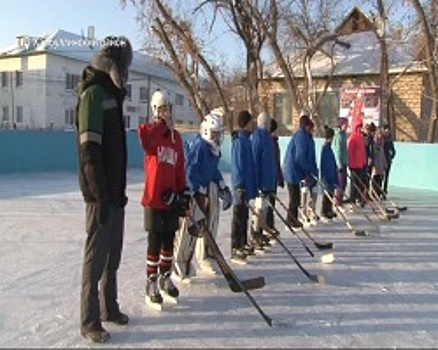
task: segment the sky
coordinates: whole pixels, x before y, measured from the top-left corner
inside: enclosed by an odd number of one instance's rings
[[[438,269],[437,226],[438,192],[390,187],[389,197],[398,204],[409,206],[396,221],[382,222],[366,207],[373,225],[359,212],[346,214],[354,228],[368,230],[368,237],[355,237],[340,219],[306,228],[314,239],[322,243],[334,242],[334,263],[321,264],[321,254],[303,232],[297,232],[316,257],[311,257],[297,238],[285,229],[276,216],[276,224],[281,233],[280,238],[307,272],[325,277],[325,283],[316,283],[309,280],[277,242],[264,254],[250,257],[247,265],[230,264],[240,279],[265,276],[266,286],[249,293],[264,313],[273,320],[273,327],[269,327],[245,294],[231,292],[222,276],[199,272],[190,283],[175,282],[181,291],[178,305],[165,303],[163,311],[157,312],[147,307],[144,302],[146,236],[143,227],[143,213],[140,203],[143,175],[141,168],[128,171],[128,181],[124,247],[118,276],[120,308],[130,316],[130,324],[122,327],[104,323],[111,336],[110,342],[98,348],[298,348],[388,348],[436,348],[438,343]],[[83,248],[86,237],[84,230],[84,205],[77,183],[77,173],[57,173],[0,175],[0,348],[97,348],[79,335],[79,302]],[[230,253],[230,226],[232,209],[221,213],[217,242],[229,262]],[[287,189],[280,189],[278,194],[282,201],[287,201]],[[226,173],[223,178],[229,183],[230,175]]]
[[[141,42],[141,36],[139,30],[139,26],[136,22],[136,11],[131,5],[122,10],[118,0],[81,0],[63,1],[41,0],[27,0],[11,1],[2,1],[2,10],[0,15],[2,26],[0,33],[0,48],[15,44],[15,37],[20,34],[37,36],[47,34],[59,29],[63,29],[80,35],[82,30],[86,35],[88,26],[94,26],[96,37],[101,38],[111,34],[124,35],[131,39],[135,49],[139,49]]]
[[[0,14],[0,22],[2,26],[0,33],[0,48],[4,48],[15,44],[15,39],[18,35],[41,36],[52,32],[58,29],[63,29],[78,34],[86,35],[88,26],[94,26],[96,39],[102,39],[109,35],[124,35],[129,38],[133,45],[135,50],[141,49],[143,41],[141,30],[136,18],[136,10],[129,2],[125,8],[121,7],[119,0],[63,0],[59,1],[47,0],[8,0],[2,2],[2,10]],[[213,45],[213,49],[215,49],[237,65],[242,58],[241,52],[237,50],[234,41],[221,34],[212,39],[218,45]]]

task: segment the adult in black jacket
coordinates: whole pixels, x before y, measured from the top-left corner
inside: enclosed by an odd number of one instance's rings
[[[383,191],[385,195],[385,197],[388,191],[388,184],[390,171],[392,162],[396,154],[396,151],[394,145],[393,139],[391,134],[391,130],[388,124],[383,125],[383,144],[384,152],[387,164],[387,167],[384,175],[383,182]]]
[[[83,336],[94,342],[102,343],[107,341],[111,336],[102,326],[102,320],[121,325],[127,324],[129,320],[128,316],[121,312],[117,299],[117,272],[120,262],[123,243],[124,223],[124,208],[127,202],[126,191],[127,150],[122,108],[129,66],[132,59],[132,47],[125,37],[109,37],[104,40],[103,48],[93,58],[91,65],[84,69],[79,87],[79,98],[77,110],[77,139],[79,163],[79,183],[86,206],[86,238],[83,261],[82,274],[80,331]]]

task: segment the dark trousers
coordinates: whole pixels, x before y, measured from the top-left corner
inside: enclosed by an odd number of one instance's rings
[[[244,204],[237,204],[233,206],[233,212],[231,234],[231,249],[242,249],[247,243],[247,235],[248,227],[249,211],[248,207]]]
[[[300,204],[300,188],[299,184],[289,184],[288,182],[287,186],[289,195],[289,202],[287,216],[287,221],[289,224],[293,224],[294,222],[298,222],[298,212]]]
[[[388,185],[390,172],[391,166],[391,161],[388,161],[387,164],[387,168],[384,175],[383,180],[383,188],[384,194],[387,194],[388,190]]]
[[[382,185],[383,175],[374,175],[372,178],[372,185],[374,192],[374,194],[378,196],[378,197],[382,197],[384,196],[384,192],[382,190]]]
[[[334,197],[333,196],[333,192],[331,192],[327,190],[328,193],[326,194],[327,193],[324,193],[322,201],[321,214],[323,216],[328,216],[326,215],[333,212],[333,206],[331,200],[329,199]],[[330,196],[330,198],[327,195],[327,194]]]
[[[161,275],[170,270],[173,262],[173,254],[175,233],[179,226],[179,218],[178,213],[174,210],[164,210],[145,207],[144,211],[145,229],[148,233],[148,242],[146,262],[146,270],[147,276],[158,273],[158,269]]]
[[[340,169],[338,169],[338,186],[336,190],[336,202],[338,205],[342,205],[342,202],[347,182],[347,171],[346,166],[344,166]]]
[[[86,204],[86,228],[87,236],[85,244],[82,271],[81,310],[81,330],[84,331],[101,329],[101,318],[104,319],[117,316],[120,312],[119,306],[117,300],[117,273],[120,263],[123,243],[124,223],[124,219],[125,213],[123,208],[110,208],[109,219],[107,223],[103,226],[99,226],[97,218],[97,204]]]
[[[274,212],[273,207],[276,207],[275,206],[275,197],[273,196],[269,196],[268,199],[272,206],[272,207],[268,206],[266,210],[266,224],[269,228],[274,229]]]
[[[366,195],[366,190],[364,187],[364,183],[365,185],[366,181],[364,173],[362,169],[350,169],[351,174],[350,183],[350,201],[352,202],[357,201],[364,202],[364,198]]]

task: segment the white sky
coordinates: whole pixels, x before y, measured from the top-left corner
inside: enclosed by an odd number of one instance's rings
[[[327,282],[322,286],[308,280],[277,243],[263,255],[251,258],[247,266],[232,265],[241,278],[264,275],[267,283],[265,288],[250,292],[268,316],[290,326],[269,328],[244,295],[230,292],[221,276],[202,275],[193,279],[191,284],[179,284],[181,295],[179,304],[159,313],[144,306],[145,261],[146,237],[142,227],[142,210],[139,204],[142,187],[142,171],[136,170],[129,173],[129,203],[127,207],[124,251],[119,276],[119,300],[123,311],[131,316],[131,322],[127,327],[106,326],[113,336],[105,347],[178,348],[258,347],[273,348],[287,347],[392,348],[436,348],[438,341],[438,272],[437,225],[438,193],[395,188],[390,194],[398,204],[408,205],[409,209],[397,220],[379,224],[379,231],[358,214],[347,214],[353,225],[369,230],[371,236],[364,238],[354,237],[342,222],[322,223],[308,229],[321,242],[335,242],[335,261],[332,265],[325,265],[307,255],[300,242],[277,221],[277,226],[282,232],[281,239],[310,273],[325,275]],[[84,239],[84,205],[78,189],[76,173],[0,176],[0,347],[86,347],[91,345],[79,335],[79,308],[80,272]],[[222,214],[218,241],[225,255],[229,258],[231,210]],[[318,253],[310,240],[303,236],[310,249]],[[286,190],[280,190],[280,198],[287,200]]]

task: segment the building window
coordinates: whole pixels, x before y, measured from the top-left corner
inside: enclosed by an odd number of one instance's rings
[[[70,73],[66,73],[66,84],[65,86],[66,90],[75,90],[77,87],[80,77],[79,75],[71,74]]]
[[[8,123],[9,121],[9,106],[3,106],[2,109],[2,121]]]
[[[65,111],[65,126],[69,126],[70,127],[74,126],[76,117],[76,110],[75,108],[71,108],[66,110]]]
[[[24,86],[23,85],[23,72],[21,71],[16,71],[15,73],[16,87]]]
[[[183,101],[184,99],[183,95],[179,94],[176,94],[175,99],[175,105],[180,106],[184,105],[183,104]]]
[[[130,127],[130,115],[124,115],[124,124],[126,129],[129,129]]]
[[[281,121],[284,125],[288,126],[292,126],[293,122],[293,113],[292,106],[289,100],[290,100],[285,92],[275,92],[274,95],[274,115],[275,119]]]
[[[319,101],[317,108],[317,112],[318,116],[323,124],[331,126],[336,125],[336,120],[340,112],[340,97],[338,91],[326,91],[324,95],[321,97],[322,93],[317,93],[317,101]]]
[[[126,88],[126,98],[131,99],[132,95],[132,86],[131,84],[127,84],[125,88]]]
[[[8,81],[10,80],[8,78],[9,72],[7,72],[3,71],[1,74],[1,86],[4,87],[8,87],[9,83]]]
[[[23,123],[23,107],[21,106],[17,106],[16,109],[16,123]]]
[[[148,100],[148,94],[149,96],[148,89],[145,87],[140,87],[140,96],[139,101],[142,102],[147,102]]]

